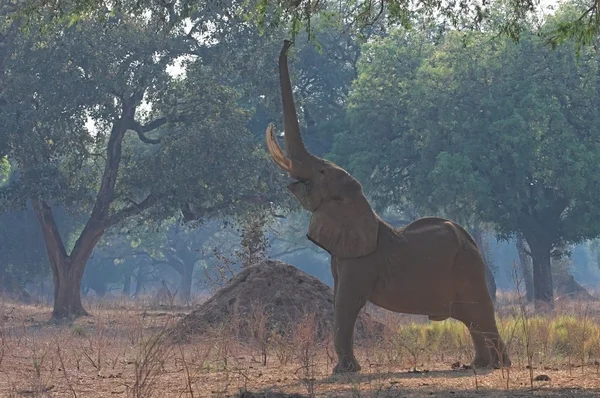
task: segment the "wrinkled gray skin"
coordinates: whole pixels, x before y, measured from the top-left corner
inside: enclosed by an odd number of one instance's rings
[[[359,312],[368,301],[388,310],[404,313],[428,315],[431,320],[440,321],[450,317],[459,320],[469,328],[475,348],[474,365],[480,367],[511,365],[495,321],[493,303],[486,286],[484,262],[475,242],[465,230],[454,222],[439,218],[422,218],[401,229],[394,229],[378,217],[369,204],[358,181],[337,165],[308,153],[301,138],[287,65],[287,51],[291,42],[285,41],[279,60],[279,68],[285,128],[285,154],[276,141],[272,123],[267,130],[266,138],[268,149],[274,161],[297,181],[289,185],[288,189],[312,215],[307,238],[330,253],[334,284],[335,348],[339,359],[333,373],[360,371],[360,367],[353,353],[353,338],[355,323]]]

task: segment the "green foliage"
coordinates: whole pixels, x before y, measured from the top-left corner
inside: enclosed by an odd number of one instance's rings
[[[564,3],[559,6],[556,14],[548,18],[548,25],[543,32],[543,36],[548,44],[555,48],[559,45],[566,42],[574,42],[576,46],[576,50],[578,54],[584,47],[592,46],[596,48],[598,43],[597,39],[600,32],[599,16],[599,5],[595,2],[590,3],[585,1],[576,0],[570,2]]]
[[[2,103],[0,114],[2,151],[13,167],[13,179],[0,189],[0,212],[23,209],[29,199],[37,203],[46,243],[59,258],[51,258],[55,276],[80,273],[59,273],[67,258],[78,259],[77,267],[82,270],[99,238],[106,230],[135,218],[137,222],[150,224],[166,220],[200,220],[229,217],[241,219],[252,213],[268,213],[285,185],[278,183],[281,174],[274,175],[267,155],[248,128],[252,112],[243,106],[240,94],[216,69],[221,63],[211,63],[210,51],[198,58],[198,53],[209,47],[206,42],[196,41],[183,28],[183,22],[174,20],[168,30],[158,29],[155,20],[105,12],[105,18],[83,17],[65,24],[45,25],[43,34],[33,31],[15,36],[9,48],[11,52],[3,64]],[[92,268],[85,274],[84,289],[91,288],[102,295],[109,284],[131,276],[133,269],[120,270],[113,259],[91,256]],[[80,219],[72,235],[58,234],[53,227],[52,210],[62,206]],[[169,75],[169,67],[183,59],[184,73],[177,78]]]
[[[0,185],[4,184],[8,180],[11,170],[10,163],[9,163],[7,158],[6,157],[2,157],[1,159],[0,157]]]
[[[265,201],[242,200],[257,192],[272,193],[260,172],[269,165],[263,151],[257,148],[246,128],[250,114],[238,106],[236,92],[220,83],[210,66],[201,61],[189,63],[184,79],[171,79],[166,70],[174,60],[190,50],[186,37],[176,31],[166,36],[141,20],[112,17],[102,22],[84,21],[56,31],[54,35],[38,39],[38,44],[29,50],[25,37],[18,55],[6,66],[12,72],[5,86],[5,96],[9,101],[0,114],[6,128],[1,133],[10,145],[9,157],[28,178],[19,180],[4,191],[3,207],[18,206],[29,197],[39,197],[81,209],[89,208],[100,185],[101,172],[105,166],[105,151],[117,121],[123,118],[123,107],[130,102],[137,112],[129,130],[143,129],[149,135],[125,136],[113,209],[117,212],[152,195],[160,199],[152,215],[161,218],[177,213],[182,206],[192,206],[197,217],[226,212],[245,204]],[[91,131],[85,126],[89,116],[94,120],[96,131]],[[152,103],[151,110],[144,111],[142,101]],[[160,138],[160,145],[148,145]]]
[[[188,18],[198,30],[208,31],[207,22],[218,23],[221,16],[226,15],[228,20],[235,18],[240,20],[240,25],[253,26],[260,35],[284,28],[294,37],[305,31],[308,40],[319,44],[318,33],[323,30],[332,29],[352,33],[363,39],[376,27],[384,31],[389,28],[419,29],[424,19],[434,21],[440,31],[454,30],[463,31],[469,30],[497,32],[517,42],[532,24],[537,24],[544,14],[551,14],[554,10],[543,2],[514,0],[442,2],[431,0],[422,1],[417,3],[395,0],[329,2],[301,0],[244,0],[226,4],[189,0],[179,1],[176,5],[155,0],[136,1],[110,0],[101,1],[79,0],[42,1],[30,0],[21,3],[19,8],[7,1],[7,13],[30,22],[42,20],[48,25],[65,24],[72,25],[90,17],[102,20],[120,13],[124,15],[139,15],[145,12],[158,29],[167,30]],[[570,10],[555,26],[543,32],[545,41],[553,46],[573,38],[579,47],[595,45],[599,27],[598,3],[588,0],[576,0],[558,7],[564,11],[565,7]],[[51,9],[50,17],[44,12]]]
[[[19,14],[31,18],[39,17],[39,11],[48,8],[53,10],[52,17],[62,22],[75,23],[84,16],[93,15],[102,17],[106,8],[112,9],[114,13],[137,14],[150,10],[153,19],[162,26],[169,26],[175,20],[199,18],[199,10],[207,9],[232,16],[243,17],[244,21],[254,24],[262,34],[270,29],[286,26],[293,37],[304,31],[311,40],[322,27],[335,27],[339,29],[363,32],[376,24],[410,29],[419,25],[419,21],[424,17],[437,20],[440,26],[456,29],[480,29],[492,24],[500,31],[517,40],[523,28],[523,21],[526,21],[540,9],[534,1],[501,0],[492,2],[479,1],[442,2],[431,0],[416,2],[409,2],[396,0],[380,1],[349,1],[332,3],[323,1],[291,0],[244,0],[225,5],[187,0],[178,2],[176,7],[172,4],[154,0],[138,1],[110,1],[94,2],[87,0],[35,1],[31,0],[23,5],[23,11]],[[503,8],[502,19],[498,18],[497,8]]]
[[[365,45],[359,64],[359,76],[353,84],[348,101],[349,133],[336,136],[335,160],[348,166],[363,182],[377,207],[404,206],[408,203],[418,206],[421,214],[445,216],[469,225],[472,220],[491,223],[502,239],[517,233],[523,233],[531,249],[534,263],[537,300],[551,301],[553,288],[550,273],[550,255],[563,256],[562,247],[600,235],[600,207],[596,198],[600,195],[600,124],[598,67],[600,63],[596,53],[588,49],[577,55],[572,41],[552,50],[533,31],[522,35],[518,44],[486,33],[447,33],[442,43],[434,46],[426,33],[397,31],[385,38]]]
[[[570,47],[563,46],[555,51],[546,48],[533,36],[523,37],[519,44],[496,40],[485,34],[471,34],[466,41],[457,34],[448,34],[443,45],[420,54],[414,54],[416,46],[399,41],[396,35],[366,47],[363,56],[365,60],[350,97],[348,111],[352,126],[351,134],[340,136],[338,153],[346,154],[341,144],[358,146],[359,150],[349,157],[349,163],[364,176],[369,176],[368,184],[375,199],[383,205],[397,204],[405,196],[428,211],[444,210],[453,214],[474,213],[481,220],[494,222],[498,231],[507,234],[531,229],[553,231],[552,241],[576,242],[598,235],[600,226],[590,221],[600,209],[594,205],[599,181],[598,158],[600,152],[598,99],[597,59],[591,52],[578,60]]]
[[[375,39],[370,43],[364,45],[358,63],[358,77],[353,83],[346,107],[351,131],[337,134],[331,156],[333,160],[348,167],[361,181],[366,182],[373,172],[380,170],[377,166],[381,160],[392,162],[397,160],[399,136],[408,133],[409,113],[412,88],[417,69],[430,50],[431,45],[424,34],[397,30],[384,39]],[[403,197],[395,192],[390,194],[398,198]],[[389,183],[385,190],[392,189]],[[377,194],[385,194],[381,190]]]

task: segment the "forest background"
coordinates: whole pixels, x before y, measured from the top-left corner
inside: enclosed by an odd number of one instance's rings
[[[572,277],[590,290],[600,284],[600,58],[596,51],[595,8],[573,0],[541,10],[522,2],[496,2],[484,10],[470,7],[467,13],[397,9],[391,1],[347,19],[352,3],[274,4],[267,2],[119,2],[122,8],[103,8],[103,3],[76,2],[66,11],[43,1],[28,10],[9,0],[0,0],[3,18],[0,27],[0,288],[7,294],[38,297],[54,303],[54,317],[85,314],[80,295],[145,295],[166,284],[185,305],[208,293],[241,268],[269,257],[288,262],[330,284],[329,255],[305,240],[308,217],[284,190],[286,179],[269,160],[264,147],[264,130],[271,121],[282,127],[276,61],[283,38],[295,35],[291,66],[305,143],[312,153],[334,160],[360,179],[370,199],[385,220],[398,227],[426,214],[450,218],[468,227],[485,255],[490,290],[513,290],[518,279],[526,286],[528,299],[551,302]],[[361,29],[339,29],[356,22]]]

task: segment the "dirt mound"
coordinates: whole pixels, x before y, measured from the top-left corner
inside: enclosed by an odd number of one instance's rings
[[[20,284],[18,281],[8,275],[0,276],[0,299],[7,299],[12,301],[21,303],[26,304],[36,304],[37,302]]]
[[[333,292],[331,288],[320,281],[295,267],[278,261],[268,260],[242,270],[208,300],[180,321],[173,330],[176,336],[181,339],[191,335],[202,334],[224,325],[234,326],[239,338],[244,339],[249,337],[264,324],[267,330],[286,335],[293,332],[301,321],[314,313],[318,339],[322,338],[333,330]],[[379,334],[383,331],[383,325],[362,311],[357,322],[356,335],[358,339]]]
[[[576,281],[572,275],[566,272],[555,274],[556,295],[558,300],[566,300],[598,301],[598,299],[590,294],[587,290]]]

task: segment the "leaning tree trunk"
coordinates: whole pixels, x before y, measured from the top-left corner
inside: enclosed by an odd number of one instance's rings
[[[525,247],[525,242],[521,234],[517,234],[516,246],[519,258],[520,268],[525,286],[526,296],[527,302],[534,302],[534,286],[533,281],[532,268],[529,256]]]
[[[542,241],[538,241],[533,237],[528,237],[527,242],[530,248],[533,265],[534,298],[536,311],[543,312],[554,309],[554,294],[551,264],[551,251],[552,245]]]
[[[97,297],[105,297],[107,293],[108,289],[108,288],[107,284],[102,280],[98,279],[87,285],[90,288],[94,291]]]
[[[136,276],[136,284],[135,289],[134,298],[138,298],[142,293],[143,288],[144,290],[145,281],[146,283],[145,266],[142,264],[140,264],[137,271]]]
[[[124,274],[124,280],[123,284],[122,295],[125,296],[129,297],[131,293],[131,285],[132,273],[128,271]]]
[[[195,262],[188,262],[183,265],[183,271],[181,274],[181,286],[180,284],[181,297],[183,304],[186,305],[190,303],[191,299],[191,295],[193,275],[194,268]]]
[[[491,297],[494,302],[496,301],[497,286],[495,280],[493,273],[489,264],[488,257],[486,254],[483,237],[483,233],[481,229],[477,227],[473,229],[473,237],[478,247],[483,259],[485,264],[486,284]]]

